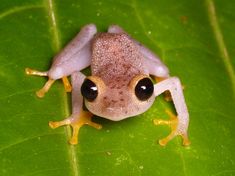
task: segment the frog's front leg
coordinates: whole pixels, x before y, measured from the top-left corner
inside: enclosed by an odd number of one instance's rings
[[[78,72],[76,72],[72,74],[72,85],[73,89],[72,94],[72,115],[69,117],[61,121],[55,122],[49,122],[49,126],[54,129],[55,128],[65,125],[71,125],[73,132],[72,136],[69,142],[71,143],[69,144],[77,144],[78,142],[78,136],[80,128],[84,125],[89,125],[97,129],[101,129],[103,127],[102,126],[98,124],[91,121],[93,114],[87,111],[84,111],[83,108],[83,98],[81,92],[81,86],[83,82],[85,77],[82,73]]]
[[[71,91],[71,86],[66,76],[72,75],[71,74],[75,71],[79,71],[89,66],[91,62],[91,49],[90,51],[91,44],[91,40],[96,33],[97,32],[96,27],[93,23],[88,25],[84,26],[74,39],[53,59],[53,63],[49,71],[43,72],[28,68],[25,69],[26,74],[31,75],[46,76],[50,77],[46,83],[43,88],[36,92],[37,96],[39,97],[43,97],[45,93],[49,90],[54,81],[62,78],[64,85],[66,91],[69,92]]]
[[[159,140],[159,143],[164,146],[165,145],[173,138],[178,135],[180,135],[183,139],[183,145],[189,145],[190,143],[187,132],[188,130],[189,119],[189,115],[188,112],[183,93],[182,88],[180,81],[177,77],[171,77],[169,78],[164,80],[154,85],[154,92],[155,96],[157,96],[164,92],[164,91],[169,90],[171,94],[173,102],[174,103],[177,114],[177,116],[174,115],[168,111],[167,113],[169,114],[171,119],[167,121],[168,120],[157,120],[159,119],[154,120],[154,124],[158,125],[162,124],[166,124],[170,126],[172,131],[171,132],[166,138]]]

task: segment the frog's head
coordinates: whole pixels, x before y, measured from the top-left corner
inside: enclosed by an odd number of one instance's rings
[[[108,82],[104,82],[100,77],[94,76],[87,77],[84,81],[81,88],[81,92],[85,100],[85,104],[89,111],[94,114],[111,120],[116,121],[140,114],[146,111],[153,104],[154,100],[154,87],[151,78],[147,75],[140,74],[128,79],[116,78]]]

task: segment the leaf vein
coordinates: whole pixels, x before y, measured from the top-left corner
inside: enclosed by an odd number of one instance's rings
[[[159,47],[159,46],[153,38],[149,37],[148,33],[146,32],[149,31],[145,28],[145,24],[143,20],[138,11],[137,4],[136,5],[136,0],[132,0],[132,4],[131,6],[133,9],[135,13],[140,25],[142,28],[144,32],[144,33],[149,40],[152,41],[152,42],[155,46],[156,48],[160,49],[161,52],[163,52],[163,48]]]
[[[24,174],[24,176],[37,175],[47,172],[53,171],[53,172],[57,170],[65,170],[65,168],[60,168],[62,167],[59,168],[47,169],[35,171],[28,174]]]
[[[183,172],[185,176],[187,176],[186,167],[185,159],[181,150],[180,151],[180,157],[182,162]],[[181,146],[181,140],[179,143],[179,146]]]
[[[215,6],[213,0],[206,0],[206,6],[209,19],[209,20],[211,24],[212,30],[215,36],[215,39],[217,43],[221,57],[224,63],[225,67],[225,68],[227,71],[232,84],[232,88],[234,97],[235,99],[235,72],[232,65],[230,56],[229,55],[226,45],[224,41],[223,35],[218,21]]]
[[[49,23],[51,27],[50,31],[52,36],[52,43],[53,41],[52,46],[54,50],[54,52],[58,52],[60,48],[60,40],[59,33],[56,20],[55,12],[55,8],[53,2],[53,0],[45,0],[45,4],[46,8],[49,18]]]
[[[43,137],[51,135],[57,135],[62,133],[50,133],[52,134],[47,134],[39,135],[31,137],[25,138],[22,140],[20,140],[14,143],[8,144],[8,145],[1,148],[0,147],[0,152],[1,152],[10,148],[17,145],[21,144],[30,140],[32,140],[36,138]]]
[[[233,173],[235,172],[235,170],[231,169],[233,170],[226,170],[219,172],[215,174],[213,174],[213,176],[217,176],[222,175],[226,173],[226,174]]]
[[[56,16],[56,11],[55,6],[53,2],[53,0],[45,0],[45,3],[46,7],[49,17],[49,23],[51,27],[52,41],[52,47],[53,47],[55,52],[58,52],[61,47],[59,33]],[[74,176],[78,176],[78,163],[77,154],[75,146],[70,145],[69,147],[68,145],[68,150],[70,159],[70,163],[72,168],[72,171]],[[65,93],[63,93],[62,98],[63,96],[64,112],[65,116],[69,116],[69,111],[67,94]],[[69,126],[68,125],[66,129],[65,127],[66,132],[66,136],[69,137],[71,132],[71,130]]]
[[[41,8],[43,8],[43,6],[41,5],[30,5],[28,6],[21,6],[12,8],[5,11],[1,13],[0,14],[0,20],[6,17],[15,13],[16,13],[26,10]]]
[[[16,92],[11,94],[9,94],[6,96],[0,97],[0,100],[6,99],[14,96],[27,93],[37,91],[34,89],[28,89],[30,90],[25,90]]]

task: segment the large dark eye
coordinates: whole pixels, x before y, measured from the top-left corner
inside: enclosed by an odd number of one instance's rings
[[[154,88],[153,85],[152,81],[148,78],[144,78],[140,80],[139,81],[137,84],[135,88],[135,93],[138,99],[142,101],[144,101],[148,99],[152,96]]]
[[[95,83],[88,79],[85,79],[85,80],[82,85],[81,88],[81,92],[84,98],[91,102],[92,100],[93,102],[96,98],[98,94],[98,89]]]

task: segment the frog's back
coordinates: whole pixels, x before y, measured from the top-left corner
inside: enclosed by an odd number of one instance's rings
[[[104,80],[106,84],[110,83],[113,80],[117,80],[125,78],[127,82],[135,76],[139,74],[145,74],[145,69],[143,63],[143,56],[139,51],[137,47],[133,42],[126,34],[100,33],[94,38],[92,46],[92,60],[91,65],[92,75],[98,76]]]

